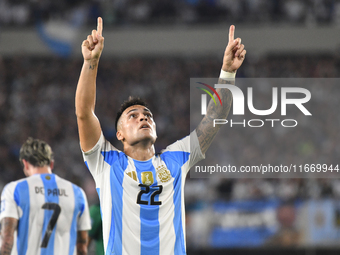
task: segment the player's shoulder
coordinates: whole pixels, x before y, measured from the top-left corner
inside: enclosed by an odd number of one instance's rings
[[[59,175],[54,174],[55,178],[57,183],[64,184],[62,183],[67,184],[71,186],[75,189],[83,191],[83,189],[78,185],[68,180],[58,176]]]
[[[23,182],[26,182],[28,178],[27,176],[26,178],[22,178],[14,181],[12,181],[8,183],[4,186],[4,191],[7,187],[7,189],[14,188],[19,184]]]
[[[190,136],[186,136],[174,142],[169,145],[159,153],[162,154],[166,152],[179,151],[187,152],[188,151],[188,147],[190,147]]]
[[[88,151],[84,152],[83,150],[82,152],[85,157],[91,156],[93,154],[107,152],[113,151],[122,152],[119,150],[114,146],[112,144],[109,140],[107,140],[102,132],[100,137],[96,144],[95,144],[93,148]]]
[[[27,182],[28,177],[20,179],[13,181],[12,181],[6,184],[3,189],[1,194],[3,195],[1,196],[6,196],[6,194],[8,195],[12,194],[12,196],[15,192],[15,191],[19,184],[26,182]]]
[[[78,202],[83,203],[87,199],[85,191],[79,186],[76,184],[57,175],[55,175],[55,179],[58,186],[58,187],[62,187],[67,189],[71,189],[71,191],[77,199]]]

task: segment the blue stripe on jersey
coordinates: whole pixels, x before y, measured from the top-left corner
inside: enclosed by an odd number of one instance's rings
[[[175,167],[176,170],[181,170],[179,169],[188,161],[190,153],[189,152],[179,151],[166,151],[160,155],[161,159],[166,163],[168,169],[172,171],[173,171]],[[172,165],[176,162],[180,165],[180,168],[176,167],[175,165]],[[173,162],[174,160],[175,162]]]
[[[16,186],[14,193],[14,199],[18,206],[21,208],[23,212],[22,216],[18,222],[17,246],[17,250],[19,255],[24,254],[26,254],[27,250],[28,240],[29,220],[30,204],[29,190],[28,183],[27,181],[23,181],[19,183]]]
[[[159,205],[150,205],[151,198],[151,194],[155,191],[157,191],[160,189],[156,187],[153,187],[157,185],[156,176],[156,172],[154,167],[152,163],[152,159],[146,161],[140,161],[134,160],[134,163],[140,183],[142,183],[141,173],[147,171],[152,172],[154,183],[150,187],[150,192],[142,194],[141,200],[148,201],[148,205],[140,204],[141,235],[140,233],[141,251],[141,255],[159,255],[159,248],[160,244],[159,239],[159,222],[158,218],[159,214]],[[159,195],[154,196],[154,201],[159,201]]]
[[[122,255],[122,218],[123,199],[122,201],[123,193],[123,189],[122,185],[124,176],[124,171],[127,167],[128,163],[126,155],[122,152],[114,151],[101,151],[104,158],[104,161],[111,165],[110,174],[110,185],[112,200],[112,206],[111,221],[110,232],[106,252],[106,254],[111,254],[114,250],[116,255]],[[117,219],[116,223],[114,219]]]
[[[77,231],[77,219],[79,214],[79,218],[83,212],[85,208],[85,200],[83,194],[80,189],[76,185],[72,184],[74,195],[75,201],[75,205],[70,231],[70,238],[69,251],[69,255],[71,255],[75,252],[74,251],[76,245]]]
[[[168,169],[171,169],[171,174],[174,179],[173,186],[174,191],[173,200],[175,208],[174,211],[175,215],[174,216],[173,222],[175,230],[176,242],[175,240],[174,254],[186,254],[185,249],[185,244],[183,228],[182,221],[183,221],[182,216],[182,207],[181,203],[182,189],[181,187],[182,183],[182,174],[181,167],[188,161],[190,153],[186,152],[178,151],[167,151],[161,154],[161,158],[165,163]],[[174,160],[179,164],[176,168],[176,163],[172,161]]]
[[[181,198],[182,189],[177,187],[181,187],[182,183],[182,176],[181,178],[182,172],[180,175],[176,177],[173,184],[174,186],[174,191],[173,200],[175,208],[174,211],[174,216],[173,223],[174,225],[176,238],[174,250],[174,254],[185,254],[185,244],[182,221],[183,221],[182,217]]]
[[[58,187],[55,179],[55,175],[51,174],[41,174],[40,176],[44,185],[45,203],[52,203],[59,204]],[[41,248],[41,255],[50,255],[54,254],[54,242],[56,227],[55,225],[48,241],[48,244],[46,248]],[[44,209],[44,218],[43,229],[42,238],[44,238],[45,233],[47,229],[47,227],[53,215],[54,211],[55,210],[52,210]]]

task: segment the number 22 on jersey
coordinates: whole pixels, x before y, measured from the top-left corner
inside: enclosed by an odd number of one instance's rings
[[[149,201],[147,200],[142,200],[142,195],[144,194],[148,194],[150,191],[150,186],[144,184],[140,184],[137,186],[141,187],[141,189],[137,196],[137,204],[150,205],[160,205],[163,203],[160,201],[155,201],[155,196],[161,194],[163,187],[162,185],[152,186],[153,187],[151,188],[156,190],[151,190],[151,193]]]

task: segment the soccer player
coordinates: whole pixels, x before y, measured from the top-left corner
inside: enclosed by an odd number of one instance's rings
[[[94,112],[95,108],[96,80],[98,65],[104,44],[102,19],[98,18],[97,30],[93,31],[82,44],[82,53],[84,60],[76,92],[76,111],[80,142],[85,162],[94,178],[100,201],[102,214],[104,247],[106,254],[125,255],[181,255],[186,254],[185,236],[184,186],[185,178],[191,166],[202,159],[218,130],[218,127],[213,127],[213,118],[226,119],[232,102],[230,90],[222,89],[218,91],[224,105],[215,108],[213,101],[209,103],[207,113],[196,129],[188,136],[170,145],[159,154],[155,154],[154,144],[156,140],[156,126],[151,112],[143,101],[135,98],[131,98],[123,104],[117,114],[116,121],[117,139],[123,143],[123,151],[119,151],[107,141],[103,135],[99,121]],[[234,26],[230,26],[229,42],[225,50],[220,78],[230,79],[225,81],[233,84],[236,71],[243,62],[246,52],[240,38],[234,39]]]
[[[0,215],[2,244],[0,250],[0,255],[16,254],[20,255],[43,254],[48,255],[87,254],[87,243],[88,231],[91,227],[89,212],[87,201],[84,191],[79,187],[68,181],[63,179],[52,173],[54,162],[52,149],[46,142],[36,139],[29,138],[22,146],[20,150],[20,158],[26,178],[7,184],[3,190],[1,198],[1,211]]]

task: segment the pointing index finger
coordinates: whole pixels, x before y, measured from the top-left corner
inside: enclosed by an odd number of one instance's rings
[[[98,17],[97,24],[97,32],[99,36],[102,36],[103,26],[103,21],[101,17]]]
[[[229,43],[232,43],[234,40],[234,36],[235,26],[233,25],[231,25],[229,31]]]

